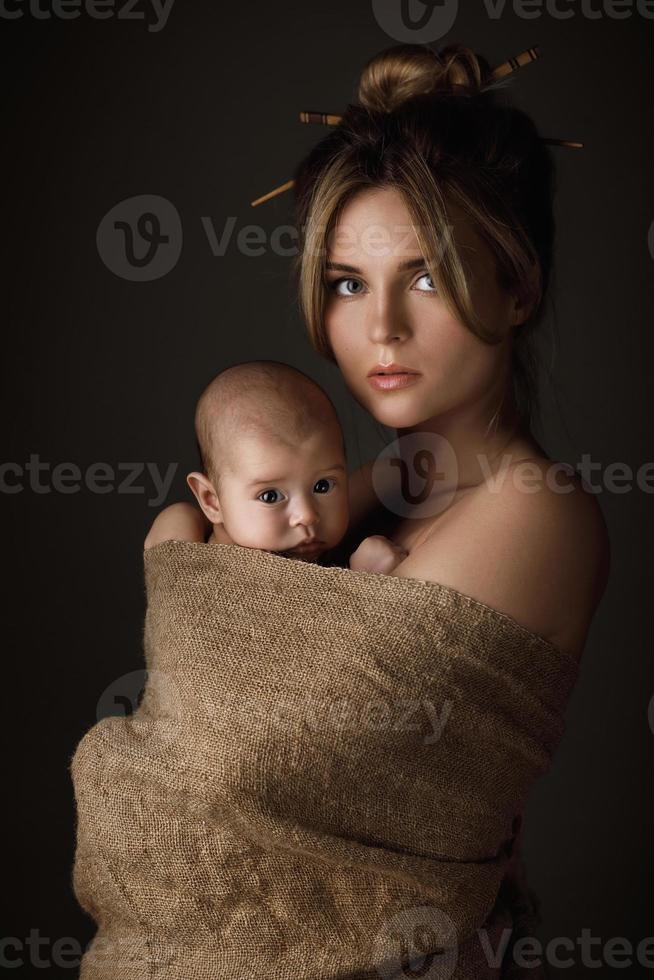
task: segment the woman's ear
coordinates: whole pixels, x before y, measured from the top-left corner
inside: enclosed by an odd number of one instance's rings
[[[539,282],[540,278],[538,265],[535,261],[531,267],[528,278],[512,291],[512,325],[519,326],[527,320],[533,311],[538,299]]]
[[[217,524],[222,523],[222,516],[218,498],[211,482],[205,474],[195,471],[188,474],[186,478],[186,482],[195,496],[201,509],[211,524]]]

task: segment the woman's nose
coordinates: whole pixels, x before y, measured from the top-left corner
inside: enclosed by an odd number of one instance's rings
[[[367,325],[369,338],[374,344],[383,344],[406,337],[409,327],[406,317],[406,312],[400,299],[392,295],[390,291],[380,291],[374,297],[367,310],[368,321]]]

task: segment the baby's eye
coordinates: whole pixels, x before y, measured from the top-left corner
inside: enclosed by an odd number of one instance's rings
[[[335,485],[336,481],[330,478],[322,478],[314,485],[314,491],[318,487],[322,486],[330,482]],[[318,490],[319,493],[324,493],[328,492],[329,488],[326,490]]]
[[[359,294],[363,289],[363,285],[360,280],[352,278],[341,278],[329,283],[329,288],[338,295],[345,296],[353,296]],[[340,289],[341,286],[346,286],[349,284],[353,284],[361,288],[353,290],[347,288],[343,290]]]
[[[427,280],[428,284],[426,288],[418,287],[418,291],[423,291],[430,292],[437,291],[430,273],[423,273],[416,281],[416,285],[422,280]]]
[[[267,504],[277,503],[279,498],[281,500],[281,495],[279,491],[274,489],[269,489],[259,494],[258,499]],[[276,495],[276,499],[270,499],[270,495]],[[266,497],[269,499],[262,499],[265,498]]]

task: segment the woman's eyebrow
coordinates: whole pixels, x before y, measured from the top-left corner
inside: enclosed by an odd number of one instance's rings
[[[342,263],[338,263],[327,261],[325,267],[327,271],[343,271],[358,274],[362,274],[362,270],[354,266]],[[404,271],[428,265],[423,257],[407,260],[398,266],[398,271]]]

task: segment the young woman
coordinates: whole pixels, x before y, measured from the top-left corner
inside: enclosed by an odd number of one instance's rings
[[[375,56],[361,74],[358,103],[349,106],[339,125],[313,149],[295,173],[296,217],[302,236],[298,265],[300,301],[314,349],[338,365],[353,396],[379,422],[397,431],[397,473],[416,471],[420,444],[445,447],[429,514],[421,516],[388,505],[388,494],[380,494],[373,460],[350,476],[350,552],[365,535],[384,534],[409,553],[392,574],[441,583],[493,607],[576,658],[581,656],[593,615],[605,588],[609,567],[608,535],[599,505],[570,467],[552,460],[530,433],[536,403],[534,337],[544,314],[553,257],[553,166],[550,152],[529,117],[503,102],[485,61],[462,45],[450,45],[438,55],[421,45],[400,45]],[[178,502],[158,515],[145,541],[145,549],[167,539],[204,541],[208,524],[194,505]],[[374,378],[395,371],[393,379]]]
[[[439,56],[420,46],[401,46],[379,54],[363,71],[358,102],[302,162],[295,177],[301,306],[316,350],[337,364],[354,398],[398,439],[350,478],[350,524],[342,547],[346,566],[363,538],[389,537],[403,556],[390,575],[333,567],[297,561],[261,549],[207,545],[204,513],[190,504],[176,504],[159,515],[146,539],[144,651],[149,674],[142,702],[132,717],[102,719],[83,737],[71,761],[78,817],[74,884],[80,905],[98,922],[97,943],[85,954],[84,979],[194,976],[326,978],[435,975],[472,980],[546,976],[531,958],[523,971],[521,938],[533,941],[535,904],[519,854],[529,787],[550,767],[592,617],[607,581],[609,548],[601,511],[576,474],[550,458],[530,433],[535,392],[532,340],[542,316],[550,276],[553,238],[551,157],[529,118],[501,103],[487,65],[464,46],[447,47]],[[316,523],[308,486],[302,520]],[[95,954],[109,947],[108,965]]]

